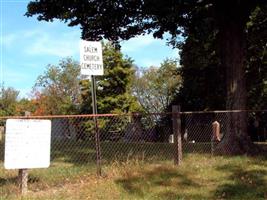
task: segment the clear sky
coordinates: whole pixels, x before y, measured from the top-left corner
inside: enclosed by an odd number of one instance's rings
[[[26,8],[29,1],[25,0],[0,0],[1,10],[0,9],[1,21],[1,38],[0,42],[1,48],[1,63],[0,78],[5,87],[9,87],[10,86],[20,91],[20,97],[27,97],[38,76],[42,74],[48,64],[56,64],[61,60],[67,57],[71,57],[78,61],[79,59],[79,51],[80,29],[77,27],[69,27],[65,24],[56,20],[52,23],[37,21],[35,17],[29,18],[25,17]],[[156,40],[150,35],[137,37],[125,42],[121,43],[123,54],[131,57],[136,65],[140,67],[159,66],[162,61],[166,58],[178,58],[178,51],[166,45],[166,40]]]

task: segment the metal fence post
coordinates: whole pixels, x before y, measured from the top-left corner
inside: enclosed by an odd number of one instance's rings
[[[176,165],[180,165],[182,161],[182,144],[181,129],[181,125],[180,110],[180,106],[178,106],[174,105],[173,107],[172,105],[172,120],[173,126],[174,144],[174,164]]]
[[[99,130],[97,116],[97,108],[96,91],[96,85],[95,76],[91,76],[91,81],[92,101],[92,105],[94,117],[93,116],[95,132],[95,137],[96,153],[96,157],[97,171],[97,175],[100,176],[102,175],[101,170],[101,156],[100,141]]]
[[[100,141],[99,130],[97,118],[95,115],[94,119],[95,127],[95,135],[96,151],[96,158],[97,170],[97,174],[98,176],[102,176],[101,163],[101,156]]]

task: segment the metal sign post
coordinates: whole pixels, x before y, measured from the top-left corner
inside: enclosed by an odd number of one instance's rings
[[[103,65],[102,50],[102,46],[101,42],[89,41],[81,40],[80,47],[80,59],[81,71],[81,75],[90,76],[91,76],[91,86],[92,104],[92,108],[94,116],[93,118],[95,127],[95,133],[96,153],[97,175],[101,177],[101,160],[100,143],[99,130],[97,118],[96,113],[97,115],[97,109],[96,90],[96,86],[95,75],[102,75],[104,74]]]
[[[93,117],[95,128],[95,135],[96,153],[96,157],[97,171],[97,175],[100,176],[101,176],[101,156],[100,145],[100,141],[98,125],[97,117],[95,116],[97,113],[97,108],[96,91],[96,87],[95,76],[92,75],[91,78],[91,86],[92,102],[92,106],[94,117]]]

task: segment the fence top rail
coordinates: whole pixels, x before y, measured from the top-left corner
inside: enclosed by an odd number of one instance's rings
[[[81,115],[49,115],[37,116],[33,115],[29,116],[1,116],[0,119],[40,119],[47,118],[45,119],[52,118],[73,118],[90,117],[105,117],[118,116],[118,114],[85,114]]]
[[[211,114],[215,113],[213,114],[220,113],[231,113],[246,112],[267,112],[267,110],[217,110],[213,111],[190,111],[180,112],[180,114]]]
[[[116,114],[92,114],[72,115],[52,115],[34,116],[35,115],[29,116],[0,116],[0,119],[42,119],[69,118],[85,118],[102,117],[106,117],[133,116],[165,116],[175,114],[208,114],[225,113],[229,113],[248,112],[267,112],[267,110],[218,110],[216,111],[188,111],[175,113],[175,112],[155,113],[136,113]]]
[[[170,113],[165,112],[167,113],[134,113],[116,114],[91,114],[73,115],[49,115],[37,116],[33,115],[29,116],[0,116],[0,119],[44,119],[61,118],[87,118],[100,117],[104,117],[129,116],[149,116],[156,115],[154,116],[161,115],[169,115],[174,113],[168,112]]]

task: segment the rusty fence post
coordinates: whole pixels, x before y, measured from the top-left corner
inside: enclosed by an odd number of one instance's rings
[[[180,110],[180,106],[178,106],[174,105],[173,107],[172,105],[172,120],[173,126],[174,144],[174,164],[176,165],[180,165],[182,161],[182,144],[181,129],[181,125]]]

